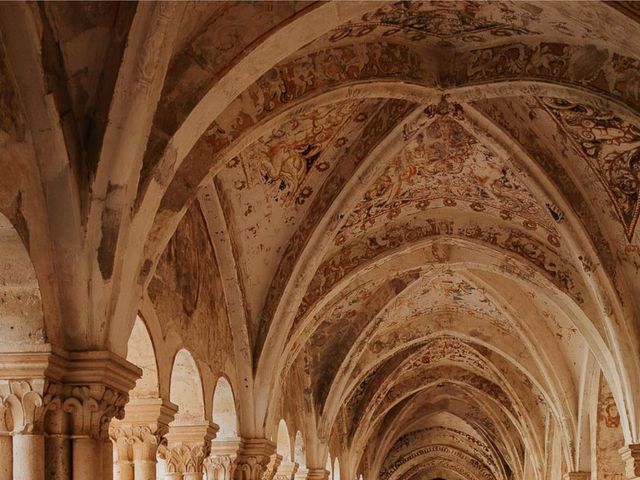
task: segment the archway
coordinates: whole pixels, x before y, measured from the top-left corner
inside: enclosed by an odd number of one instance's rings
[[[282,456],[282,462],[291,462],[292,457],[292,453],[291,444],[289,433],[285,420],[281,419],[278,426],[277,441],[277,453]]]
[[[204,404],[202,384],[200,373],[195,361],[190,353],[185,349],[181,349],[175,356],[171,377],[170,396],[170,401],[178,406],[178,411],[172,424],[181,425],[185,425],[201,423],[204,419]]]
[[[217,440],[228,439],[234,439],[238,437],[238,420],[235,401],[231,385],[225,377],[220,377],[216,384],[213,397],[213,409],[212,416],[213,422],[217,424],[219,428],[216,437]]]

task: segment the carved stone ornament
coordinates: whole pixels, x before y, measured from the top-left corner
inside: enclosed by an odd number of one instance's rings
[[[166,469],[167,473],[202,473],[203,462],[208,453],[208,449],[204,444],[190,445],[182,443],[170,447],[163,445],[158,448],[158,454],[166,463]]]

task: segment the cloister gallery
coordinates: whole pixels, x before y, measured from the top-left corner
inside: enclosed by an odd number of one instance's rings
[[[640,4],[631,2],[531,2],[242,1],[238,2],[13,2],[0,5],[0,480],[561,480],[640,480]]]

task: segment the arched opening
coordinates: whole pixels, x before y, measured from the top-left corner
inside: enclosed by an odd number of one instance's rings
[[[294,451],[294,458],[300,469],[306,469],[306,456],[303,436],[301,431],[297,431],[295,438]]]
[[[336,457],[334,460],[332,472],[332,480],[340,480],[340,463],[338,458]]]
[[[234,395],[230,384],[225,377],[219,377],[214,391],[212,421],[218,425],[219,429],[216,436],[217,439],[233,439],[238,438],[238,420],[237,416]]]
[[[170,401],[178,406],[178,411],[172,424],[185,425],[204,422],[204,406],[202,384],[200,374],[194,359],[186,349],[181,349],[175,356],[171,377],[170,392]]]
[[[4,215],[0,214],[0,339],[0,350],[5,352],[18,351],[24,350],[27,345],[47,343],[47,333],[45,328],[40,290],[34,269],[28,253],[18,233],[10,222]]]
[[[137,380],[135,388],[130,393],[130,398],[157,398],[159,394],[158,372],[155,351],[151,338],[143,319],[139,316],[137,316],[128,343],[126,359],[137,366],[142,370],[142,376]]]
[[[282,463],[291,462],[292,452],[290,438],[288,429],[285,420],[281,419],[279,423],[278,429],[277,440],[277,453],[282,456]]]

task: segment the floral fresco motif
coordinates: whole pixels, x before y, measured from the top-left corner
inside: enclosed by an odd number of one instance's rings
[[[555,239],[558,235],[550,216],[545,208],[540,205],[512,171],[483,145],[464,129],[461,124],[448,116],[438,117],[412,138],[402,152],[392,160],[382,175],[378,177],[348,218],[335,239],[335,245],[343,244],[351,238],[396,217],[436,207],[461,207],[477,212],[491,212],[505,219],[519,218],[520,222],[528,229],[534,230],[539,226],[546,230],[548,235]]]
[[[640,213],[640,128],[616,116],[610,111],[601,112],[592,107],[556,98],[543,98],[539,101],[567,134],[580,154],[598,177],[608,192],[618,216],[623,225],[628,239],[632,238]]]
[[[261,137],[253,146],[227,164],[227,168],[242,167],[245,180],[236,180],[235,185],[236,189],[252,188],[260,184],[265,185],[265,194],[267,198],[283,205],[301,204],[313,194],[313,187],[304,182],[313,170],[323,172],[330,169],[330,164],[321,157],[327,146],[334,140],[340,145],[346,143],[346,138],[337,138],[344,130],[345,124],[351,120],[360,123],[364,122],[367,117],[360,109],[362,101],[349,101],[336,104],[321,106],[307,111],[300,115],[290,119],[266,136]]]
[[[381,7],[363,16],[360,21],[349,23],[333,32],[330,39],[334,41],[349,37],[358,37],[375,32],[385,38],[402,35],[412,41],[420,41],[430,38],[435,38],[443,45],[449,45],[455,40],[466,42],[486,41],[490,37],[498,38],[522,34],[537,34],[526,26],[535,16],[525,11],[517,15],[507,3],[488,2],[492,8],[488,8],[480,2],[449,2],[445,1],[423,2],[398,1]]]

